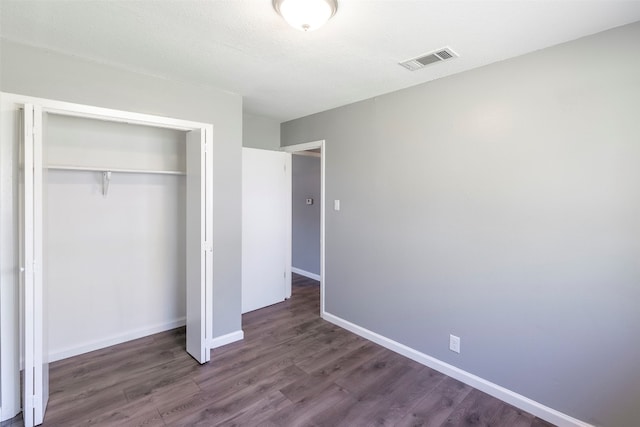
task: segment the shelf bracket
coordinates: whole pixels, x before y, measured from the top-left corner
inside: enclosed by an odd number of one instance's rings
[[[102,189],[103,197],[107,195],[112,173],[111,171],[103,171],[102,180]]]

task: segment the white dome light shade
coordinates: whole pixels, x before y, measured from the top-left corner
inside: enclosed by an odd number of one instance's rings
[[[335,13],[337,9],[337,0],[273,0],[273,5],[276,11],[293,27],[301,31],[312,31],[324,25]]]

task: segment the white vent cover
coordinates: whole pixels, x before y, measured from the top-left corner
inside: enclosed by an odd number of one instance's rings
[[[428,65],[434,63],[452,59],[460,56],[448,47],[445,47],[420,56],[398,63],[402,66],[411,71],[414,71],[423,68]]]

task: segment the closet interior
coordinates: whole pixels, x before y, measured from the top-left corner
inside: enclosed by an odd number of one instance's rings
[[[48,358],[50,362],[184,325],[186,310],[186,131],[55,114],[45,112],[43,124],[43,219],[45,290],[45,337],[48,341]]]

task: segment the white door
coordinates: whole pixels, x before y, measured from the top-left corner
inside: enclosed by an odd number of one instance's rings
[[[210,353],[207,342],[208,332],[212,326],[207,315],[207,300],[211,299],[211,295],[207,295],[207,282],[212,281],[211,212],[209,208],[211,204],[210,162],[206,161],[211,153],[207,153],[205,133],[201,130],[194,130],[187,133],[186,150],[187,178],[186,247],[186,267],[187,271],[186,308],[187,325],[186,330],[186,342],[187,352],[200,363],[207,363],[210,359]]]
[[[291,296],[290,275],[291,256],[289,246],[291,227],[291,154],[280,152],[247,148],[243,148],[242,213],[242,310],[243,314],[281,301]]]
[[[43,274],[43,224],[42,129],[42,111],[40,107],[25,103],[23,122],[24,184],[23,229],[22,244],[24,265],[23,269],[24,305],[23,309],[24,323],[24,362],[23,415],[25,427],[42,424],[48,400],[48,381],[49,367],[46,361],[44,309]]]

